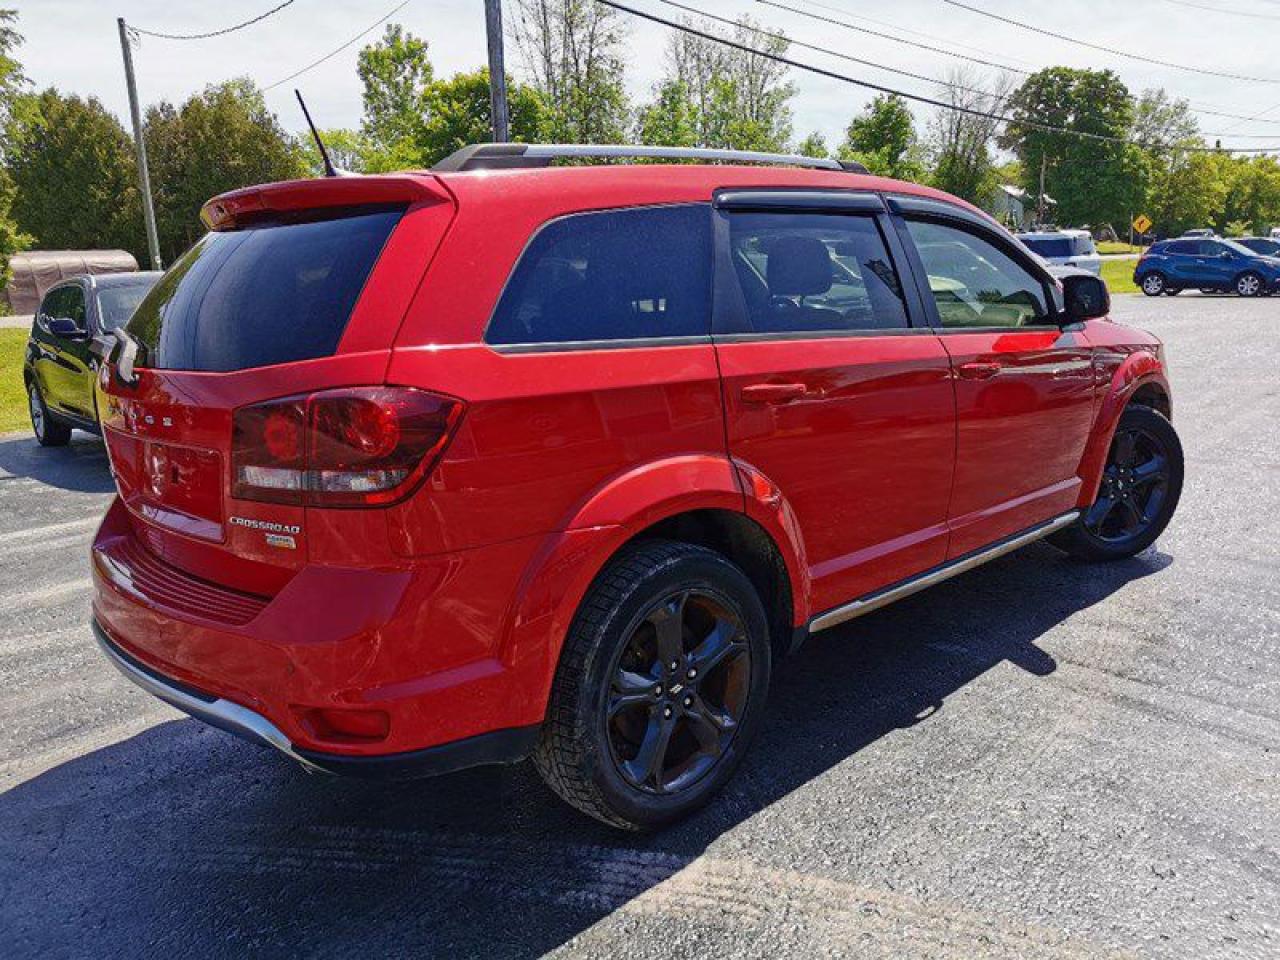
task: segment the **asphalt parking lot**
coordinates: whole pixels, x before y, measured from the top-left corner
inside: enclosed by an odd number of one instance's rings
[[[87,543],[112,488],[100,444],[84,438],[65,450],[40,450],[28,436],[0,440],[0,892],[0,953],[7,957],[333,956],[564,957],[1280,957],[1280,301],[1186,295],[1176,298],[1117,297],[1115,317],[1155,331],[1169,346],[1175,419],[1189,458],[1181,509],[1167,534],[1142,557],[1104,568],[1078,564],[1042,543],[820,637],[776,679],[766,731],[720,801],[691,821],[656,837],[620,835],[556,802],[528,767],[470,771],[434,781],[388,786],[309,776],[277,757],[185,718],[130,686],[101,659],[87,630]]]

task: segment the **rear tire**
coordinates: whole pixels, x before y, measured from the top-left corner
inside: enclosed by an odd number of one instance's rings
[[[28,386],[29,411],[33,432],[39,444],[45,447],[58,447],[67,445],[71,437],[71,428],[57,419],[49,412],[41,394],[38,384],[33,381]]]
[[[1160,295],[1165,291],[1166,283],[1164,276],[1158,272],[1152,272],[1143,276],[1139,283],[1141,290],[1145,295],[1154,297]]]
[[[1073,556],[1090,561],[1113,561],[1133,556],[1150,546],[1164,530],[1175,512],[1183,483],[1183,453],[1178,436],[1169,420],[1152,408],[1131,404],[1122,414],[1112,442],[1097,498],[1072,525],[1050,537],[1050,542]]]
[[[1235,282],[1235,292],[1242,297],[1257,297],[1263,292],[1265,284],[1261,276],[1253,272],[1246,272],[1237,278]]]
[[[761,721],[769,684],[770,648],[767,620],[760,600],[748,577],[723,555],[692,544],[655,540],[626,547],[597,578],[581,604],[562,651],[534,761],[545,782],[568,804],[610,825],[631,830],[653,829],[680,819],[707,803],[734,773]]]

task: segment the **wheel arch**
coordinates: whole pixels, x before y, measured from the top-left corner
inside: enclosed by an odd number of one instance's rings
[[[1098,411],[1077,475],[1083,480],[1078,506],[1088,506],[1096,497],[1108,451],[1121,416],[1128,405],[1137,404],[1154,409],[1172,420],[1171,392],[1163,364],[1155,350],[1143,348],[1130,354],[1114,373]]]
[[[647,539],[667,539],[698,544],[721,553],[740,566],[756,588],[769,618],[773,648],[779,657],[791,648],[795,626],[809,619],[807,568],[793,515],[774,487],[757,473],[724,456],[690,455],[638,466],[605,483],[579,505],[561,529],[549,535],[538,548],[521,579],[508,614],[501,656],[511,669],[531,674],[538,709],[544,708],[566,638],[584,597],[609,562],[626,546]]]

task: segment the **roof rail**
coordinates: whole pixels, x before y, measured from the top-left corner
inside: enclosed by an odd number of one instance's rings
[[[862,164],[796,155],[722,149],[629,145],[485,143],[466,146],[436,163],[431,169],[440,172],[452,172],[497,169],[537,168],[550,166],[555,160],[585,158],[690,160],[782,165],[860,173],[869,172]]]

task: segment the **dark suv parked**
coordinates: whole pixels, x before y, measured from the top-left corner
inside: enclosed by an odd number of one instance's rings
[[[97,276],[76,276],[61,282],[47,291],[34,317],[24,363],[24,377],[33,431],[42,446],[61,446],[69,441],[72,427],[100,433],[94,385],[97,361],[89,349],[93,338],[122,326],[162,274],[156,271]]]

